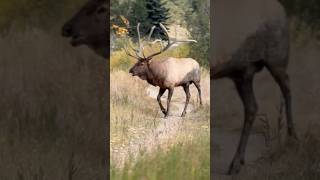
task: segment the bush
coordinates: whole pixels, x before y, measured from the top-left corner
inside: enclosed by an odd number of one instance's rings
[[[301,28],[304,26],[307,27],[311,29],[311,31],[318,31],[320,27],[320,1],[316,0],[280,0],[280,1],[283,5],[285,8],[287,13],[290,17],[294,17],[298,19],[301,24],[302,25],[298,27]]]
[[[31,26],[48,30],[52,29],[54,27],[58,27],[55,25],[59,25],[59,29],[61,24],[78,10],[87,0],[12,0],[8,1],[0,1],[0,32],[7,31],[13,24],[17,29],[24,30],[26,28]]]

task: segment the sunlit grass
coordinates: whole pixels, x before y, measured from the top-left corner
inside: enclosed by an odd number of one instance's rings
[[[174,137],[169,137],[164,142],[156,141],[154,149],[150,152],[145,150],[151,145],[147,144],[140,144],[139,150],[131,150],[132,143],[145,143],[144,138],[149,137],[163,121],[170,121],[170,119],[163,119],[156,99],[151,98],[147,93],[148,83],[130,75],[127,70],[136,62],[133,58],[129,58],[123,50],[112,52],[111,59],[111,72],[110,76],[111,88],[110,92],[111,104],[111,120],[110,124],[111,132],[111,179],[116,180],[121,179],[125,180],[156,179],[196,179],[209,179],[210,159],[210,143],[209,138],[210,132],[209,121],[210,123],[209,88],[209,75],[208,70],[202,68],[203,85],[204,103],[203,107],[199,108],[197,100],[197,93],[192,86],[192,97],[190,103],[194,105],[194,110],[188,114],[179,127]],[[169,56],[176,57],[188,57],[190,45],[183,45],[174,48],[154,59],[158,59]],[[146,55],[156,51],[158,47],[149,48],[145,47],[145,53]],[[174,96],[180,97],[184,100],[185,96],[177,90]],[[178,109],[173,105],[172,110]],[[173,103],[178,100],[173,98]],[[153,139],[158,137],[150,137]]]
[[[136,163],[132,166],[127,166],[124,168],[119,170],[119,169],[113,167],[111,170],[111,179],[132,180],[142,180],[140,179],[157,180],[163,179],[170,180],[182,179],[191,180],[205,180],[210,179],[210,142],[208,134],[200,134],[192,140],[183,143],[179,143],[173,146],[168,150],[159,149],[152,154],[146,155],[139,158]]]

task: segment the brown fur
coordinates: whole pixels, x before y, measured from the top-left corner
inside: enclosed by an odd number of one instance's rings
[[[214,9],[212,18],[213,28],[211,28],[213,36],[211,40],[213,44],[211,64],[211,79],[215,80],[226,77],[232,79],[244,105],[245,121],[239,145],[229,169],[229,174],[237,174],[240,170],[241,164],[244,164],[245,151],[252,125],[255,119],[258,108],[254,94],[253,84],[254,76],[265,67],[269,70],[271,74],[280,87],[286,102],[286,111],[289,136],[296,137],[296,135],[293,124],[291,109],[291,96],[289,84],[289,78],[286,70],[289,58],[289,39],[288,24],[285,12],[283,8],[279,2],[275,0],[244,0],[240,1],[234,0],[215,0],[214,5]]]
[[[187,97],[185,107],[183,112],[181,116],[185,116],[187,107],[190,98],[189,87],[191,83],[195,84],[198,90],[200,99],[200,104],[202,104],[201,96],[200,81],[200,67],[197,61],[193,59],[189,58],[174,58],[170,57],[159,60],[141,60],[136,63],[129,71],[133,76],[137,76],[142,79],[147,81],[151,85],[160,87],[159,93],[157,98],[161,109],[166,118],[169,114],[170,106],[170,101],[173,93],[173,89],[178,86],[182,86],[184,89]],[[167,110],[165,110],[161,103],[161,97],[166,90],[170,91],[169,92]]]
[[[65,23],[62,29],[62,34],[63,36],[71,38],[71,45],[74,46],[86,45],[93,50],[99,55],[105,58],[109,58],[109,22],[107,18],[109,15],[109,7],[106,0],[89,0],[69,21]]]

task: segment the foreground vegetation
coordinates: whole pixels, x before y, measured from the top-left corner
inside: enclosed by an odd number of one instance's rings
[[[257,179],[266,180],[284,180],[288,179],[293,180],[318,180],[320,177],[320,164],[319,166],[320,158],[320,153],[319,148],[320,144],[319,133],[313,129],[309,129],[308,132],[302,135],[299,142],[289,141],[281,147],[278,147],[278,150],[270,154],[266,154],[266,156],[258,161],[252,166],[247,166],[241,173],[237,179],[242,180],[253,180]]]
[[[121,49],[112,53],[110,61],[111,75],[110,73],[111,89],[110,94],[111,106],[111,179],[135,180],[146,179],[209,179],[210,173],[210,130],[209,126],[210,118],[209,114],[210,110],[209,101],[209,75],[208,70],[202,69],[203,84],[202,85],[204,101],[204,107],[199,107],[197,99],[197,93],[194,87],[191,88],[191,103],[194,107],[193,112],[188,113],[186,118],[174,117],[167,119],[163,119],[157,101],[150,96],[149,85],[144,81],[129,75],[128,70],[135,61],[127,56]],[[168,51],[155,59],[166,56],[181,57],[188,57],[190,45],[182,45]],[[171,131],[173,134],[166,132],[168,130],[163,129],[165,135],[159,135],[166,138],[160,140],[154,132],[166,121],[181,122],[177,125],[171,123],[169,130],[173,126],[178,126],[176,131]],[[177,104],[184,103],[185,97],[182,89],[177,88],[174,94],[172,102],[172,108],[173,112],[178,109]],[[146,49],[145,53],[148,54],[152,49]],[[148,139],[152,139],[153,143],[149,143]]]
[[[105,179],[106,172],[104,163],[106,150],[104,140],[106,127],[102,126],[106,111],[102,109],[102,102],[101,76],[100,72],[105,68],[105,63],[87,48],[76,49],[71,47],[68,42],[60,37],[60,32],[49,33],[40,29],[30,28],[24,32],[17,32],[12,28],[5,37],[0,37],[1,56],[0,61],[1,69],[0,74],[1,84],[0,91],[1,97],[0,140],[0,179],[79,179]]]
[[[127,165],[127,166],[120,170],[113,167],[111,170],[111,179],[134,180],[146,179],[153,180],[163,179],[172,180],[178,179],[199,180],[204,179],[202,180],[210,179],[210,140],[208,135],[206,131],[205,131],[197,135],[194,139],[186,142],[182,142],[173,146],[167,150],[159,149],[152,154],[145,155],[140,157],[132,166]]]

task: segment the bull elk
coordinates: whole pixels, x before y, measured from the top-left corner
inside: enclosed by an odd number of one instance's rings
[[[62,32],[63,36],[71,39],[70,44],[75,47],[82,45],[86,45],[95,52],[99,55],[105,58],[109,58],[109,23],[108,19],[110,8],[108,4],[109,1],[105,0],[90,0],[85,3],[81,9],[68,21],[63,25]]]
[[[138,76],[140,79],[145,80],[151,85],[160,87],[157,99],[161,110],[164,114],[166,119],[170,113],[170,103],[175,87],[182,86],[185,92],[186,96],[186,100],[183,112],[182,111],[181,117],[185,116],[190,97],[189,86],[193,83],[196,87],[199,94],[200,104],[202,104],[200,82],[200,68],[199,63],[195,60],[191,58],[179,58],[169,57],[163,58],[159,60],[153,60],[153,57],[158,55],[169,49],[172,45],[178,42],[196,42],[195,40],[171,41],[166,28],[161,24],[160,25],[166,36],[168,40],[167,45],[159,51],[147,56],[143,52],[144,48],[140,39],[139,24],[137,26],[139,48],[137,49],[132,48],[136,55],[133,55],[125,48],[126,53],[130,56],[138,60],[138,62],[128,71],[134,76]],[[161,102],[161,98],[167,89],[168,90],[167,109],[164,108]],[[149,41],[155,27],[152,28],[149,34]],[[162,40],[156,40],[150,44],[158,42],[162,44]]]
[[[246,147],[252,126],[258,109],[254,93],[253,84],[254,75],[259,72],[265,67],[271,74],[274,79],[280,87],[285,100],[288,133],[289,137],[297,138],[292,118],[291,105],[291,93],[289,83],[289,77],[286,71],[289,59],[289,39],[288,22],[285,11],[281,4],[276,0],[244,0],[240,1],[234,0],[215,0],[212,19],[213,25],[212,40],[213,44],[211,68],[211,79],[215,80],[226,77],[231,79],[234,83],[237,91],[244,105],[244,124],[239,144],[236,152],[228,171],[229,174],[235,174],[239,172],[242,164],[244,164]]]

